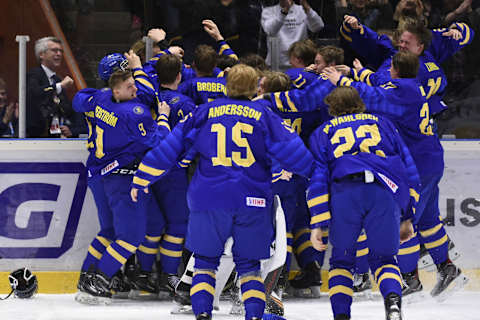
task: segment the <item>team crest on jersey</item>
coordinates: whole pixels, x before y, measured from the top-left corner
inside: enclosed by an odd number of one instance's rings
[[[144,113],[144,109],[140,106],[136,106],[133,108],[133,112],[138,115],[142,115]]]
[[[178,96],[173,98],[169,101],[169,104],[176,104],[180,99]]]

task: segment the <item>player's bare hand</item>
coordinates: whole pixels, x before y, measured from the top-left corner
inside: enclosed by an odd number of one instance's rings
[[[345,15],[344,17],[344,21],[345,23],[350,25],[353,29],[358,29],[360,28],[360,24],[357,18],[353,16]]]
[[[72,86],[73,86],[74,82],[74,81],[71,77],[67,76],[60,82],[61,87],[64,89],[68,88]]]
[[[131,188],[131,190],[130,195],[133,202],[137,202],[138,200],[138,192],[139,190],[135,188]],[[143,193],[148,194],[149,192],[148,188],[146,188],[142,190],[145,192]]]
[[[67,138],[68,138],[72,137],[72,133],[69,127],[65,125],[61,125],[63,126],[60,126],[61,134]]]
[[[293,0],[280,0],[280,6],[282,13],[287,14],[290,8],[293,4]]]
[[[280,177],[280,180],[283,180],[290,181],[290,180],[292,177],[292,172],[289,172],[285,170],[282,170]]]
[[[157,28],[153,28],[148,31],[148,37],[152,39],[155,43],[159,42],[165,39],[166,35],[166,33],[163,29]]]
[[[350,75],[351,68],[349,66],[345,65],[337,65],[336,64],[335,69],[338,71],[343,75],[347,76]]]
[[[184,55],[184,49],[178,46],[172,46],[167,49],[169,50],[171,54],[175,55],[179,58],[182,59]]]
[[[162,101],[158,106],[158,113],[160,114],[164,114],[168,117],[170,114],[170,106],[164,101]]]
[[[447,31],[442,33],[442,36],[449,37],[455,40],[459,40],[462,39],[462,34],[459,30],[455,29],[450,29]]]
[[[219,30],[216,24],[211,20],[207,19],[208,20],[203,20],[202,23],[204,29],[213,39],[217,41],[224,40],[224,39]]]
[[[337,71],[335,67],[325,67],[323,71],[329,80],[333,85],[337,85],[337,84],[340,79],[342,75],[339,71]]]
[[[364,67],[359,59],[355,58],[353,62],[353,65],[356,70],[359,71]]]
[[[128,53],[124,53],[124,56],[127,58],[128,62],[128,66],[130,69],[141,68],[142,68],[142,66],[140,58],[133,50],[129,50],[129,52]]]
[[[307,1],[308,0],[301,0],[300,3],[301,4],[303,8],[305,13],[308,14],[311,8]]]
[[[412,238],[413,238],[414,233],[414,229],[412,224],[410,220],[406,220],[402,222],[400,226],[400,243],[406,242]]]
[[[317,67],[316,66],[315,64],[311,64],[303,69],[306,71],[309,72],[316,72]]]
[[[328,244],[323,243],[322,236],[323,232],[322,232],[321,228],[316,228],[311,230],[311,234],[310,238],[312,245],[316,250],[320,251],[324,251],[328,248]]]

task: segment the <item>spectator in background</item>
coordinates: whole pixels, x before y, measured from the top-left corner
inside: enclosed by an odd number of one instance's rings
[[[8,103],[8,99],[6,83],[3,78],[0,78],[0,137],[12,137],[17,136],[18,116],[18,103],[12,102]]]
[[[85,133],[86,129],[82,117],[76,114],[72,108],[71,103],[65,94],[65,90],[73,86],[73,79],[68,76],[60,79],[56,73],[61,65],[63,58],[63,51],[61,41],[54,37],[45,37],[36,41],[35,46],[35,54],[41,66],[31,69],[27,74],[27,137],[48,137],[52,138],[59,137],[69,138],[74,137],[78,137],[78,133]]]
[[[322,19],[310,6],[306,0],[301,0],[301,5],[294,4],[293,0],[280,0],[279,4],[269,7],[265,7],[262,11],[261,23],[263,28],[267,35],[267,46],[268,50],[266,62],[271,66],[277,63],[272,60],[274,56],[278,56],[278,65],[280,70],[285,70],[291,67],[289,62],[288,49],[293,43],[308,38],[307,30],[314,32],[318,32],[324,27],[324,23]],[[277,37],[277,52],[272,52],[272,44],[270,39]]]
[[[375,30],[382,29],[391,29],[393,26],[393,10],[391,5],[388,0],[341,0],[338,8],[337,9],[337,20],[342,22],[344,15],[351,15],[355,16],[365,25],[371,29]]]
[[[400,0],[397,5],[394,12],[393,19],[397,24],[398,27],[400,27],[405,23],[403,21],[412,19],[423,22],[426,27],[428,24],[427,18],[424,13],[424,6],[422,0]]]

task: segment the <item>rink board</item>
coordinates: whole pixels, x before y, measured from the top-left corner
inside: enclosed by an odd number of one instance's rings
[[[40,292],[51,293],[63,293],[74,292],[79,270],[90,242],[98,230],[98,220],[96,216],[96,209],[91,192],[86,188],[85,162],[88,156],[85,140],[0,140],[0,292],[8,292],[8,273],[19,267],[27,266],[33,270],[39,279]],[[468,288],[480,291],[480,190],[478,186],[480,175],[480,141],[456,141],[442,141],[445,151],[445,171],[440,187],[440,210],[446,224],[448,233],[462,254],[457,261],[471,279]],[[429,273],[422,277],[427,288],[433,281],[434,273]]]

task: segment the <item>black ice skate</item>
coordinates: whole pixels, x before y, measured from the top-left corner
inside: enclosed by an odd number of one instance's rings
[[[208,320],[212,319],[211,315],[210,315],[207,313],[201,313],[195,317],[197,318],[195,319],[200,320]]]
[[[320,298],[320,288],[322,283],[321,278],[321,266],[316,261],[309,264],[302,270],[300,274],[290,281],[290,285],[293,289],[293,293],[295,296],[307,298]]]
[[[155,272],[150,272],[144,271],[139,268],[137,268],[133,277],[129,279],[131,287],[131,290],[128,296],[130,299],[145,300],[156,300],[158,297],[158,280]]]
[[[175,306],[173,310],[172,308],[171,314],[193,314],[191,303],[190,293],[191,285],[186,283],[180,280],[175,288],[174,297]]]
[[[121,271],[118,271],[112,278],[111,284],[112,298],[117,299],[127,299],[130,291],[131,290],[131,286],[127,279]]]
[[[428,250],[425,248],[423,244],[422,243],[420,250],[420,255],[418,263],[418,269],[424,269],[429,272],[434,272],[436,269],[436,267],[431,256],[428,254]],[[460,253],[456,248],[454,243],[449,238],[448,241],[448,254],[450,261],[454,261],[460,257]]]
[[[111,286],[109,277],[99,273],[86,272],[88,273],[84,273],[82,278],[78,285],[79,292],[76,294],[75,299],[78,302],[85,304],[90,304],[94,305],[103,304],[110,304],[112,295],[110,289]]]
[[[353,297],[354,301],[371,300],[372,298],[372,284],[370,278],[369,273],[365,273],[361,274],[355,274],[354,276],[353,287],[354,296]]]
[[[468,281],[468,278],[462,274],[461,270],[448,259],[446,261],[438,265],[437,266],[437,282],[431,292],[431,296],[435,298],[437,301],[442,302],[446,300],[450,295],[459,290],[463,288]]]
[[[175,291],[175,288],[181,279],[178,276],[174,274],[170,274],[162,272],[159,277],[158,296],[159,300],[167,300],[171,299],[174,295]]]
[[[351,318],[348,315],[344,314],[339,314],[335,316],[334,320],[348,320]]]
[[[417,302],[422,300],[423,296],[423,287],[418,275],[418,268],[413,271],[408,273],[402,273],[403,284],[402,291],[402,297],[405,303],[410,303]]]
[[[385,296],[384,302],[386,315],[386,320],[402,320],[401,307],[401,298],[398,294],[394,293],[389,293],[386,298]]]

